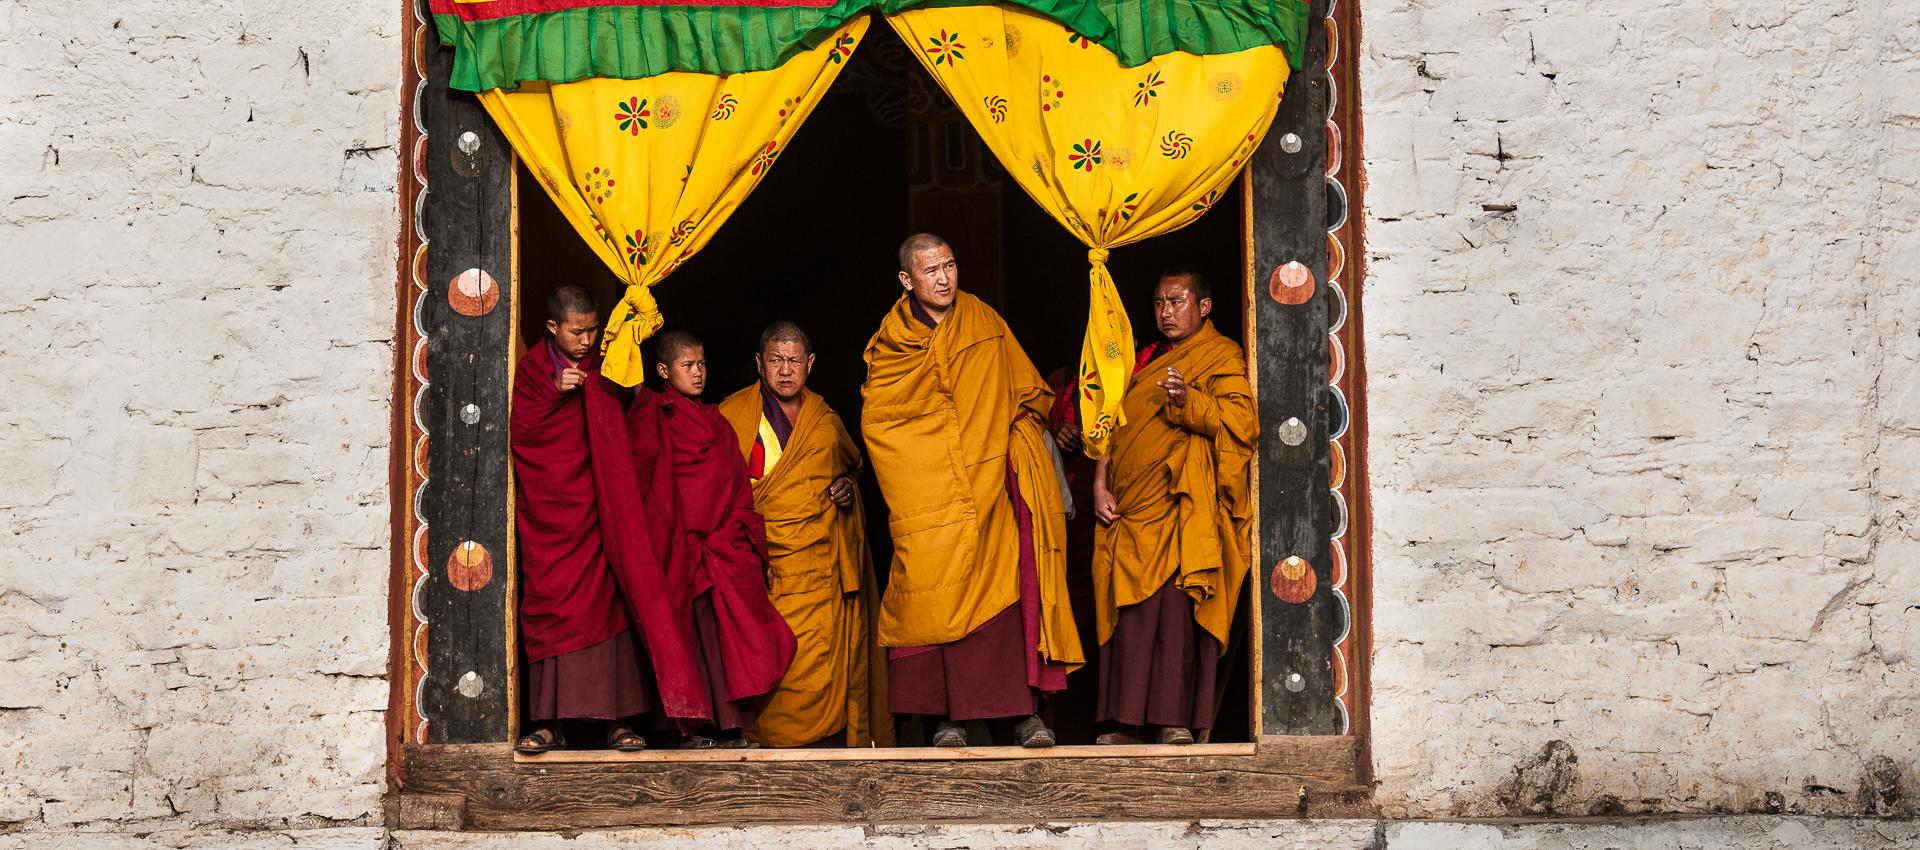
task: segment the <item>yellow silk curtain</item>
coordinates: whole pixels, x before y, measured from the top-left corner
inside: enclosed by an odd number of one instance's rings
[[[1177,230],[1204,214],[1247,160],[1273,120],[1290,68],[1283,49],[1272,45],[1224,55],[1165,54],[1140,67],[1123,68],[1112,53],[1044,17],[1008,5],[913,9],[888,18],[1021,187],[1089,249],[1091,311],[1080,364],[1080,409],[1088,456],[1099,457],[1108,450],[1113,429],[1124,423],[1119,406],[1131,375],[1134,347],[1130,324],[1105,263],[1110,249]]]
[[[604,375],[623,385],[634,386],[644,378],[640,344],[664,322],[649,288],[698,251],[769,170],[849,58],[870,22],[860,15],[817,46],[770,70],[724,75],[672,72],[637,80],[594,78],[563,84],[527,84],[512,92],[494,90],[480,94],[481,102],[571,224],[628,288],[609,318],[602,341]]]

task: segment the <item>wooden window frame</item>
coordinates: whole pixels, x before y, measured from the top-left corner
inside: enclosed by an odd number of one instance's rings
[[[518,309],[517,182],[513,154],[471,96],[446,89],[450,52],[439,45],[422,0],[408,0],[402,198],[393,427],[392,693],[388,713],[390,825],[405,828],[556,830],[652,825],[788,823],[1176,819],[1365,815],[1371,812],[1367,745],[1370,570],[1359,285],[1364,273],[1359,195],[1363,182],[1355,62],[1359,38],[1358,4],[1313,0],[1306,68],[1291,79],[1280,114],[1242,179],[1246,337],[1263,429],[1255,486],[1258,510],[1250,623],[1259,624],[1252,659],[1254,743],[1188,746],[1009,748],[615,753],[579,752],[519,758],[507,743],[518,722],[510,468],[505,421]],[[1288,554],[1309,563],[1318,589],[1301,605],[1281,601],[1272,580]],[[1303,286],[1291,263],[1310,271]]]

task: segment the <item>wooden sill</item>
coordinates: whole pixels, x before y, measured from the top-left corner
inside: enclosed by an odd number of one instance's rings
[[[1215,756],[1250,756],[1256,754],[1256,744],[1230,744],[1087,746],[1060,746],[1036,749],[1008,746],[954,748],[786,749],[729,750],[667,750],[624,753],[608,750],[560,750],[538,755],[513,754],[515,764],[605,763],[636,763],[659,762],[682,763],[798,762],[943,761],[1151,757],[1158,758],[1181,758]]]
[[[1346,736],[1263,737],[1256,745],[1016,748],[670,752],[622,754],[581,751],[517,758],[508,744],[410,745],[392,824],[396,828],[553,831],[644,826],[812,823],[1044,822],[1048,821],[1368,816],[1370,790],[1359,782],[1357,739]]]

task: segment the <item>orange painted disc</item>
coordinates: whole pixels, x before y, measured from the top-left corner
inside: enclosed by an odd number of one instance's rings
[[[493,572],[493,561],[490,554],[484,546],[470,540],[456,545],[447,562],[447,573],[450,584],[462,591],[471,592],[483,588],[490,582]]]
[[[1277,564],[1271,572],[1270,589],[1276,598],[1292,604],[1303,604],[1310,599],[1317,585],[1316,575],[1310,564],[1297,556],[1290,556]]]
[[[416,442],[414,457],[416,474],[423,478],[429,477],[428,450],[428,436],[422,435]]]
[[[1345,259],[1345,251],[1344,246],[1336,233],[1329,233],[1327,237],[1328,245],[1328,280],[1338,280],[1344,269]]]
[[[450,283],[448,290],[448,301],[455,311],[467,316],[482,316],[492,311],[497,304],[500,296],[499,288],[493,277],[482,269],[470,268],[456,276]]]
[[[1295,306],[1307,303],[1312,297],[1315,287],[1314,277],[1310,269],[1297,261],[1291,261],[1275,268],[1270,277],[1269,286],[1269,296],[1282,305]]]

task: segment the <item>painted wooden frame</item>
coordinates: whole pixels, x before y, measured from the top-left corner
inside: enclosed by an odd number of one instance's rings
[[[391,809],[394,825],[497,829],[564,829],[647,824],[1245,817],[1358,813],[1366,807],[1367,516],[1359,283],[1364,275],[1358,202],[1361,184],[1355,69],[1359,9],[1315,0],[1305,69],[1294,76],[1270,133],[1243,175],[1247,336],[1263,428],[1255,483],[1259,501],[1251,618],[1258,628],[1252,681],[1257,744],[1128,749],[1065,747],[1041,754],[1005,750],[702,754],[515,759],[507,743],[517,726],[510,471],[506,429],[518,293],[514,157],[473,97],[445,86],[451,61],[416,2],[409,6],[402,222],[394,424],[393,694],[389,709],[390,772],[402,792]]]

